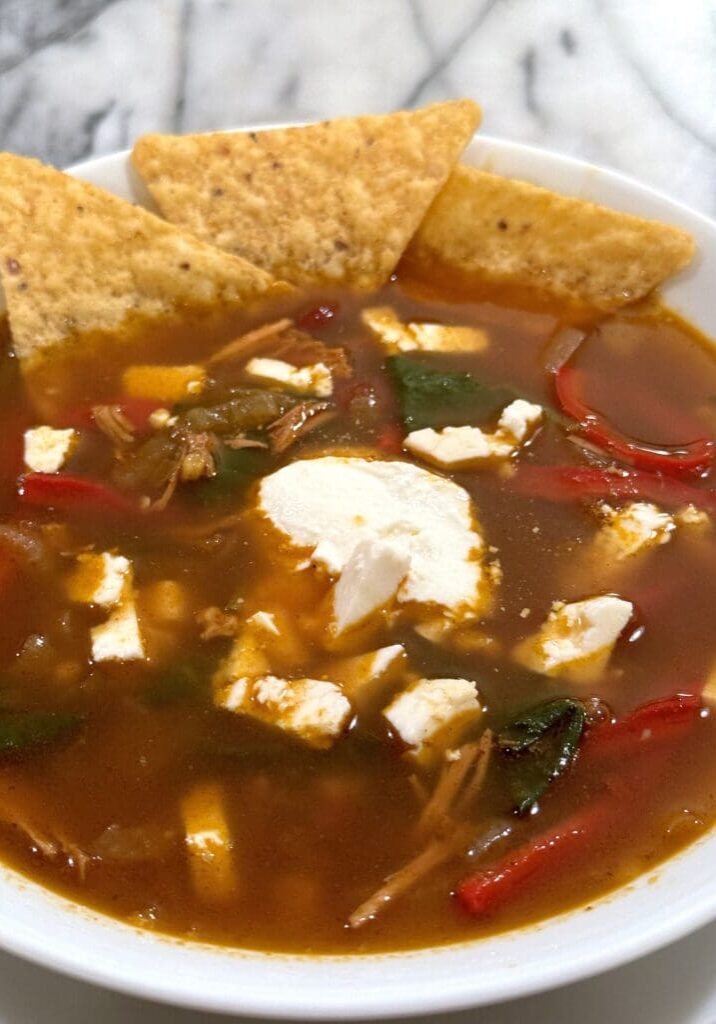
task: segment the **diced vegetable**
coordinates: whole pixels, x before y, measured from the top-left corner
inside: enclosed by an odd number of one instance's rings
[[[203,782],[194,786],[185,796],[182,802],[182,815],[185,831],[185,842],[193,884],[198,897],[209,902],[224,902],[236,895],[238,884],[234,861],[234,845],[225,812],[223,792],[219,784],[212,782]]]
[[[587,405],[583,396],[583,376],[580,371],[564,364],[555,375],[555,388],[558,400],[563,411],[579,423],[583,436],[619,459],[641,470],[678,477],[699,477],[708,472],[713,462],[716,441],[703,438],[680,445],[668,445],[652,446],[626,437],[609,424],[605,418]]]
[[[235,388],[228,399],[215,404],[198,406],[181,411],[181,421],[190,429],[197,432],[210,431],[220,435],[255,429],[266,425],[280,416],[293,405],[295,400],[278,391],[254,388]]]
[[[20,478],[19,493],[20,502],[24,504],[78,512],[85,512],[90,515],[100,512],[116,514],[137,513],[138,507],[129,498],[103,483],[87,478],[62,474],[32,473]]]
[[[387,360],[397,386],[400,407],[405,427],[410,430],[449,425],[454,426],[472,424],[485,419],[498,411],[516,395],[506,388],[487,386],[468,373],[460,373],[435,370],[424,362],[403,356],[394,356]]]
[[[558,466],[530,465],[518,465],[507,486],[518,493],[551,501],[573,501],[581,499],[604,498],[616,500],[623,498],[643,498],[657,502],[668,507],[676,507],[690,504],[707,511],[716,511],[716,490],[696,487],[675,479],[637,469],[625,470],[616,470],[593,467],[564,465]]]
[[[585,709],[581,702],[567,698],[543,702],[521,714],[505,727],[498,735],[498,746],[511,756],[508,769],[509,784],[515,799],[517,813],[523,814],[532,809],[551,783],[566,771],[577,755],[586,719]]]
[[[141,594],[142,609],[154,622],[169,625],[181,623],[187,619],[190,612],[191,599],[186,587],[174,579],[162,579],[155,581],[144,588]]]
[[[49,712],[9,712],[0,712],[0,755],[22,754],[30,750],[52,742],[70,734],[80,726],[84,720],[81,715],[71,713]]]
[[[206,381],[206,371],[201,365],[133,365],[125,370],[122,379],[122,385],[126,394],[132,399],[144,399],[157,397],[166,402],[179,401],[188,395],[201,393]]]

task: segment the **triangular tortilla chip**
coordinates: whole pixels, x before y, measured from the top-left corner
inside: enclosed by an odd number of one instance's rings
[[[0,153],[0,268],[15,350],[23,361],[45,348],[86,332],[112,331],[130,314],[149,318],[220,303],[243,304],[273,288],[281,289],[266,272],[195,239],[141,208],[34,160]]]
[[[410,112],[336,120],[295,128],[182,136],[147,135],[135,144],[132,160],[165,217],[200,238],[247,259],[275,275],[298,284],[343,284],[367,290],[381,286],[388,278],[433,199],[443,185],[480,121],[479,108],[470,100],[457,100]]]
[[[563,196],[522,181],[512,180],[470,167],[458,166],[428,212],[405,256],[410,266],[441,265],[491,280],[545,290],[559,297],[608,311],[641,298],[691,261],[695,249],[692,237],[681,229],[618,212],[580,199]]]

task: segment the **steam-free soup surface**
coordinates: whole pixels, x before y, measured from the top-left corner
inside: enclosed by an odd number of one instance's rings
[[[70,361],[35,383],[32,403],[6,350],[0,369],[4,445],[0,465],[0,597],[0,850],[5,861],[69,897],[136,924],[194,938],[270,950],[367,952],[458,941],[514,927],[588,902],[654,866],[710,827],[716,808],[716,732],[703,691],[715,654],[716,540],[707,510],[716,506],[707,474],[645,473],[585,436],[554,395],[555,341],[568,325],[582,332],[568,365],[580,373],[585,400],[618,435],[647,442],[678,460],[671,447],[713,435],[716,362],[702,337],[655,304],[599,319],[507,292],[474,294],[450,280],[428,286],[403,275],[377,296],[319,293],[263,312],[251,322],[222,314],[160,329],[115,348],[92,342],[91,372]],[[489,562],[500,562],[489,608],[468,626],[432,639],[419,635],[410,617],[383,609],[367,637],[330,649],[327,597],[336,577],[294,568],[278,535],[256,512],[259,480],[295,460],[328,455],[406,461],[456,481],[471,497]],[[543,406],[540,429],[508,458],[451,473],[408,454],[394,363],[361,318],[362,308],[389,306],[399,321],[479,327],[488,341],[481,352],[402,354],[428,371],[465,374]],[[279,607],[301,640],[301,657],[271,675],[329,680],[333,660],[402,643],[407,668],[354,704],[340,734],[322,750],[270,723],[216,705],[215,680],[252,613]],[[607,594],[629,601],[634,610],[603,669],[586,683],[525,667],[515,649],[540,630],[554,604]],[[330,397],[306,399],[246,375],[245,357],[207,362],[227,341],[284,317],[346,360]],[[129,560],[144,657],[126,661],[94,659],[90,631],[108,619],[108,609],[71,593],[80,554],[119,553]],[[422,758],[381,713],[411,680],[453,678],[475,682],[483,713]],[[177,416],[232,400],[238,388],[267,389],[277,398],[273,417],[230,433],[269,447],[227,447],[228,433],[209,430],[209,470],[197,479],[171,479],[177,448],[160,407]],[[589,558],[608,503],[616,512],[641,499],[674,516],[667,541],[621,561]],[[209,382],[179,402],[137,400],[126,393],[124,368],[139,363],[204,366]],[[77,444],[55,478],[34,480],[23,465],[23,431],[38,424],[76,430]],[[464,757],[473,759],[464,799],[442,805],[431,828],[421,827],[441,780]],[[305,400],[328,403],[282,452],[267,426]],[[610,474],[616,464],[635,493],[597,493],[568,467]],[[362,921],[355,911],[402,868],[401,887]],[[513,724],[535,712],[536,742],[516,753]],[[280,331],[251,353],[291,360]],[[476,408],[460,420],[493,432],[498,414]],[[514,877],[494,900],[491,879],[507,866]],[[91,409],[119,407],[121,431]],[[544,710],[560,697],[568,700],[550,727]],[[204,854],[192,806],[211,833]],[[561,467],[560,484],[538,467]],[[555,835],[558,856],[539,851]]]

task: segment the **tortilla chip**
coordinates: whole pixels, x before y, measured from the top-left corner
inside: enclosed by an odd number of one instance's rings
[[[525,182],[508,179],[470,167],[458,166],[431,208],[405,254],[410,266],[442,265],[491,280],[546,290],[559,297],[605,310],[613,309],[641,298],[691,261],[695,247],[692,237],[681,229],[618,212],[580,199],[563,196]]]
[[[437,192],[442,187],[479,122],[480,110],[471,100],[456,100],[415,111],[335,120],[307,126],[246,133],[233,132],[183,136],[148,135],[136,142],[132,160],[165,217],[200,238],[241,256],[277,276],[298,284],[344,284],[363,289],[377,288],[387,280]]]
[[[143,209],[34,160],[0,153],[0,275],[5,293],[14,347],[22,360],[71,337],[94,331],[112,331],[131,313],[151,319],[186,308],[222,303],[242,304],[272,289],[288,289],[288,285],[279,285],[265,272],[185,234]]]

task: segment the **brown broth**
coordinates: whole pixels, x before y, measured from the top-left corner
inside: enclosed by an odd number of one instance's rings
[[[258,949],[310,952],[375,952],[465,940],[526,924],[588,902],[645,872],[704,832],[716,818],[716,723],[706,715],[679,747],[647,799],[638,787],[620,797],[630,809],[631,830],[608,829],[570,869],[526,887],[502,911],[482,921],[470,918],[450,895],[460,880],[586,804],[603,783],[602,770],[577,765],[551,786],[535,816],[515,818],[496,759],[470,821],[476,841],[499,825],[512,833],[478,858],[455,856],[364,928],[347,929],[347,916],[389,875],[419,851],[411,832],[422,807],[409,778],[416,770],[379,718],[382,702],[364,710],[330,751],[313,751],[266,726],[212,707],[209,678],[230,647],[228,638],[202,642],[192,616],[202,608],[273,594],[296,620],[320,602],[326,586],[281,579],[250,518],[212,533],[211,522],[251,506],[255,483],[216,495],[214,480],[181,487],[165,513],[123,518],[27,509],[16,500],[18,434],[37,419],[19,382],[14,360],[5,353],[0,368],[7,456],[0,466],[1,523],[67,524],[65,534],[52,533],[43,559],[6,583],[0,639],[0,710],[69,710],[86,716],[80,734],[0,763],[0,853],[5,861],[50,888],[114,916],[173,934]],[[416,674],[475,679],[486,710],[478,728],[500,728],[513,714],[552,696],[600,697],[620,718],[647,701],[681,692],[699,693],[716,653],[712,617],[716,594],[716,543],[712,530],[680,529],[670,542],[619,568],[587,565],[582,556],[597,523],[583,503],[556,503],[512,494],[508,478],[490,469],[453,475],[473,497],[487,543],[496,546],[504,574],[493,612],[484,625],[500,650],[462,653],[422,640],[405,624],[370,642],[403,642]],[[713,431],[716,358],[693,328],[654,304],[599,319],[517,295],[489,293],[476,301],[455,285],[432,290],[406,275],[369,299],[323,293],[293,302],[300,309],[320,300],[339,303],[339,316],[320,330],[320,340],[347,348],[355,371],[343,389],[374,386],[378,403],[358,415],[339,395],[339,416],[310,434],[284,457],[257,457],[262,473],[296,457],[351,449],[374,452],[382,429],[397,415],[381,349],[360,324],[361,305],[390,304],[402,318],[478,325],[487,331],[491,345],[480,355],[432,355],[426,361],[445,370],[464,370],[549,405],[555,402],[544,366],[545,346],[560,324],[578,319],[589,335],[576,358],[588,381],[590,403],[627,433],[661,442],[682,442],[685,422]],[[555,599],[570,600],[615,590],[636,604],[644,633],[621,641],[599,686],[580,687],[524,671],[508,655],[515,642],[539,628]],[[168,325],[112,351],[98,344],[90,372],[78,374],[76,360],[54,370],[41,421],[64,426],[70,411],[119,395],[119,370],[141,352],[141,362],[196,362],[253,323],[227,316]],[[148,663],[91,664],[88,631],[103,615],[68,601],[64,587],[70,554],[88,546],[118,549],[133,561]],[[206,902],[191,887],[179,810],[183,796],[197,781],[221,782],[233,843],[239,890],[230,901]],[[188,596],[189,611],[180,626],[156,624],[142,596],[154,581],[179,580]],[[584,464],[582,454],[550,420],[519,459],[534,464]],[[106,477],[111,467],[108,442],[87,430],[66,471]],[[315,639],[289,675],[319,674],[327,656]],[[206,540],[188,537],[198,524],[208,524]],[[418,771],[426,788],[434,785],[435,771]],[[47,836],[56,844],[51,857],[41,847]],[[274,315],[293,311],[285,300]],[[78,850],[90,858],[79,868]]]

